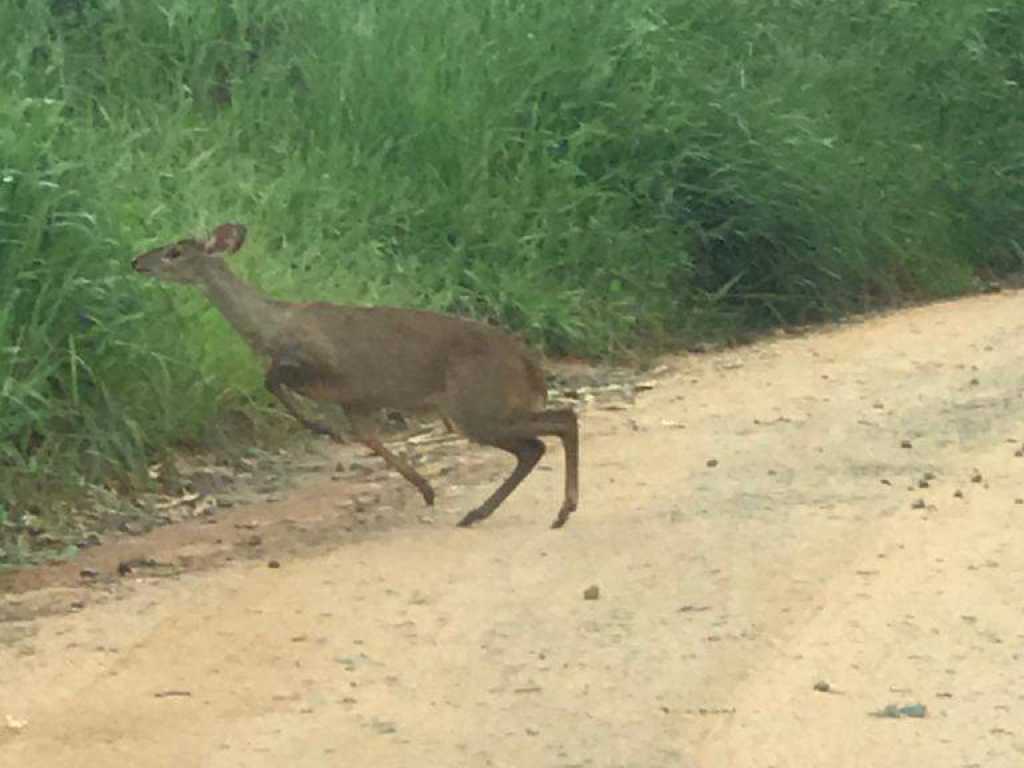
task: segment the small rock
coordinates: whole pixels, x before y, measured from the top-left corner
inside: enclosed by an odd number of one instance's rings
[[[678,612],[682,613],[697,612],[704,612],[710,610],[710,606],[705,605],[685,604],[678,609]]]
[[[903,439],[900,444],[900,447],[904,449],[910,449],[914,446],[910,440]]]
[[[596,600],[599,598],[600,592],[598,585],[592,585],[587,588],[583,591],[583,596],[585,600]]]
[[[397,732],[397,727],[395,723],[390,721],[382,721],[374,720],[372,727],[376,733],[384,735],[389,735]]]
[[[922,498],[918,498],[911,505],[913,509],[923,509],[927,507],[925,500]]]
[[[98,578],[99,574],[97,570],[90,568],[84,568],[80,570],[80,577],[83,579],[93,579]]]
[[[815,683],[813,687],[815,691],[822,692],[830,692],[831,688],[830,684],[824,680],[820,680]]]
[[[192,695],[191,691],[172,689],[170,690],[166,690],[158,691],[153,694],[154,698],[190,698]]]
[[[875,717],[892,718],[898,719],[904,717],[915,718],[924,718],[927,714],[927,707],[921,704],[915,704],[904,706],[899,706],[891,704],[880,710],[868,713]]]
[[[262,545],[263,541],[261,535],[254,534],[247,539],[245,543],[249,546],[256,547]]]
[[[135,568],[144,567],[155,567],[159,564],[152,558],[133,558],[119,562],[117,569],[120,576],[125,576],[133,572]]]
[[[709,459],[706,463],[706,467],[712,468],[716,467],[719,463],[717,459]]]
[[[267,562],[268,568],[277,569],[281,567],[280,561],[276,560],[271,560]]]
[[[962,490],[958,489],[953,493],[954,498],[962,499],[964,496]]]
[[[979,483],[983,482],[983,477],[979,470],[975,469],[970,479],[972,483]]]

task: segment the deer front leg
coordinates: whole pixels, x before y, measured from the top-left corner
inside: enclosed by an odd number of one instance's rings
[[[265,374],[265,386],[285,407],[292,416],[315,434],[327,435],[337,442],[344,442],[341,436],[326,422],[309,419],[303,412],[290,389],[298,389],[305,383],[309,383],[311,378],[307,368],[296,362],[288,360],[274,360]]]
[[[355,409],[349,409],[348,414],[350,423],[356,438],[369,448],[373,452],[382,458],[386,464],[400,474],[419,491],[425,502],[429,506],[433,506],[435,493],[430,483],[402,458],[394,454],[383,445],[379,438],[371,415]]]

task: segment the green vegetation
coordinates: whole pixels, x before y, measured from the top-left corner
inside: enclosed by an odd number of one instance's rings
[[[249,245],[234,259],[240,270],[279,297],[424,306],[487,318],[521,332],[553,353],[604,355],[706,335],[825,318],[906,298],[950,295],[967,290],[978,270],[996,274],[1020,268],[1024,249],[1024,6],[1017,0],[852,0],[841,2],[713,0],[573,0],[435,0],[431,2],[120,0],[0,0],[0,418],[0,562],[32,545],[27,500],[95,478],[133,477],[168,444],[208,440],[226,413],[263,407],[259,366],[199,295],[138,279],[127,268],[134,251],[233,219],[249,225]]]

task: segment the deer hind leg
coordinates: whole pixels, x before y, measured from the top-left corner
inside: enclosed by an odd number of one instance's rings
[[[565,459],[565,485],[563,503],[551,527],[561,528],[578,505],[579,491],[579,439],[577,414],[570,408],[546,411],[533,417],[530,425],[540,430],[540,434],[557,436],[562,442]]]
[[[383,459],[386,464],[401,475],[418,490],[428,506],[433,506],[435,493],[429,482],[421,475],[406,461],[392,452],[380,441],[372,415],[355,410],[349,410],[348,415],[353,431],[357,439],[365,445],[374,453]]]
[[[488,444],[514,454],[517,460],[517,464],[512,472],[492,494],[478,507],[470,511],[456,524],[460,527],[468,527],[490,516],[495,510],[512,492],[533,469],[545,452],[544,442],[536,438],[515,438],[504,440],[496,440]]]
[[[578,420],[573,409],[557,409],[532,414],[518,418],[513,424],[486,431],[491,434],[470,433],[470,437],[480,443],[500,448],[514,454],[517,459],[517,465],[511,474],[488,499],[465,516],[457,525],[465,527],[484,519],[491,515],[495,510],[534,468],[544,453],[544,444],[539,438],[543,436],[556,436],[562,441],[565,457],[565,487],[563,503],[551,527],[561,528],[578,505],[578,475],[579,453]]]

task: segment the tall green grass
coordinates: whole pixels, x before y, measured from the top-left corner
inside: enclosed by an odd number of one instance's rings
[[[968,289],[974,272],[1019,270],[1024,252],[1024,5],[1006,0],[850,0],[844,3],[639,0],[363,2],[0,0],[0,299],[0,485],[18,499],[34,489],[135,472],[173,441],[205,440],[225,409],[262,400],[259,366],[200,296],[140,280],[127,269],[132,252],[232,219],[250,226],[250,244],[235,259],[240,270],[279,297],[423,306],[487,318],[516,330],[554,353],[604,355],[699,335],[830,317],[907,298],[951,295]],[[17,526],[10,501],[0,512],[0,532]]]

